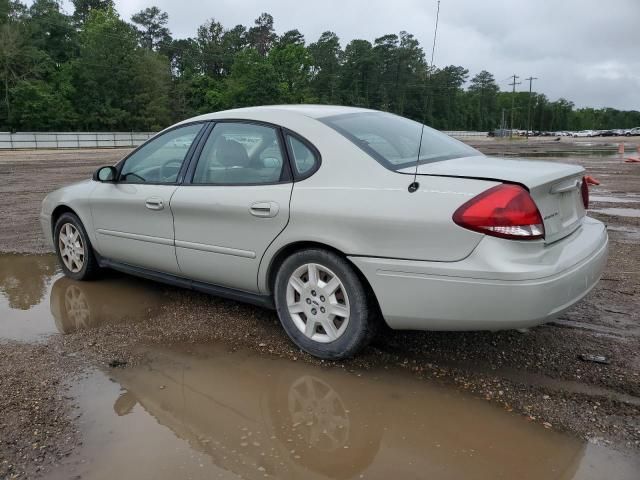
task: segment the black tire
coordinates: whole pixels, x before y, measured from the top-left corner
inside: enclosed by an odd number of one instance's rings
[[[275,281],[274,295],[277,312],[283,327],[288,335],[295,344],[304,351],[316,357],[324,359],[343,359],[354,355],[370,342],[375,335],[377,323],[374,304],[368,293],[367,289],[350,263],[338,254],[323,249],[308,249],[295,252],[282,263],[277,273]],[[305,335],[295,324],[288,309],[286,295],[289,279],[299,267],[313,263],[329,269],[338,277],[345,289],[349,300],[349,320],[343,333],[335,340],[325,343],[313,340]]]
[[[82,223],[78,217],[72,213],[68,212],[61,215],[56,222],[54,229],[54,238],[55,250],[61,267],[64,274],[71,279],[80,281],[95,278],[100,269],[90,241]],[[68,268],[63,259],[60,247],[60,233],[63,227],[68,224],[73,225],[78,232],[81,239],[81,243],[84,253],[84,260],[81,268],[75,272]]]

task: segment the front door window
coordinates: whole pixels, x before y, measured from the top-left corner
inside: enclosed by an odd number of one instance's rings
[[[177,182],[179,172],[190,148],[197,135],[202,128],[202,124],[192,124],[173,129],[150,141],[126,159],[119,178],[119,182],[126,183],[172,184]]]

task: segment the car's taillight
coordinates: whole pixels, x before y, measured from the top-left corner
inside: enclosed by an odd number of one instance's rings
[[[588,209],[589,205],[589,191],[588,182],[586,178],[587,177],[583,177],[581,187],[581,192],[583,204],[585,209]]]
[[[544,237],[544,229],[542,217],[536,205],[527,190],[517,185],[501,184],[483,192],[459,207],[453,215],[453,222],[465,228],[497,237],[512,239],[538,239]]]

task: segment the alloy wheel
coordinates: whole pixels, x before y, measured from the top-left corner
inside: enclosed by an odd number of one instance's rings
[[[297,268],[290,277],[287,286],[286,297],[287,307],[294,324],[307,338],[322,343],[326,343],[334,341],[343,335],[349,322],[350,311],[348,294],[340,278],[331,270],[319,264],[313,263],[308,263]]]
[[[62,260],[67,269],[73,273],[77,273],[81,271],[84,265],[85,257],[85,250],[81,235],[76,226],[70,223],[65,223],[60,229],[58,242],[60,254]]]

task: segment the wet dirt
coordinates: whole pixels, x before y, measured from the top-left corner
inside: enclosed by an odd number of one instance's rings
[[[621,197],[617,197],[594,195],[590,195],[590,202],[597,203],[625,203],[623,204],[632,203],[640,203],[640,198],[630,197],[631,198]]]
[[[39,215],[41,202],[48,193],[62,186],[81,180],[87,179],[99,166],[115,164],[131,149],[104,149],[100,150],[44,150],[22,151],[0,151],[0,196],[2,203],[3,224],[10,227],[0,229],[0,249],[5,252],[28,253],[49,253],[50,249],[39,232]]]
[[[367,425],[383,425],[375,457],[352,478],[387,478],[401,467],[404,477],[434,477],[459,478],[452,458],[468,469],[472,459],[487,478],[524,476],[505,457],[495,462],[490,451],[471,458],[466,431],[483,424],[496,446],[521,459],[529,441],[538,444],[537,434],[515,433],[493,416],[516,419],[566,453],[577,444],[583,450],[576,468],[565,466],[577,478],[615,478],[635,466],[640,446],[640,256],[638,252],[639,218],[606,215],[593,210],[592,215],[607,223],[610,236],[610,260],[600,284],[582,302],[553,323],[525,332],[385,332],[357,358],[343,362],[320,362],[296,350],[286,338],[273,312],[112,273],[95,282],[77,284],[61,277],[50,255],[2,256],[0,262],[0,478],[30,478],[55,471],[59,477],[112,478],[117,466],[125,477],[144,477],[156,461],[155,478],[162,478],[164,465],[174,478],[192,476],[229,477],[248,472],[256,454],[242,454],[233,427],[208,427],[207,418],[218,418],[219,403],[185,403],[181,411],[166,394],[179,388],[166,380],[155,388],[155,375],[187,376],[193,369],[204,393],[221,403],[221,393],[227,391],[227,401],[248,419],[257,418],[256,407],[246,407],[263,389],[278,388],[273,369],[317,376],[339,393],[345,404],[389,405],[383,387],[406,394],[395,408],[384,407],[380,418],[353,423],[355,430]],[[0,252],[48,253],[38,226],[38,209],[45,194],[58,186],[88,177],[97,166],[117,162],[125,151],[0,152],[0,211],[10,228],[0,229]],[[592,195],[617,198],[640,198],[640,168],[611,153],[588,155],[589,145],[563,141],[546,160],[580,164],[603,182]],[[305,471],[304,478],[328,478],[294,456],[279,459],[287,469],[272,459],[253,475],[287,476],[292,472]],[[405,410],[441,433],[437,441],[449,449],[445,455],[411,450],[411,441],[427,452],[432,448],[413,434],[418,424],[407,422]],[[444,401],[431,403],[442,415],[418,410],[412,395],[428,403],[432,389],[470,399],[449,411]],[[530,146],[485,141],[479,146],[484,152],[526,157],[528,152],[550,148],[541,142]],[[212,385],[206,362],[249,365],[230,379],[218,373]],[[218,440],[224,434],[236,457],[212,449],[206,435]],[[611,363],[604,365],[579,360],[582,355],[604,355]],[[190,382],[178,383],[186,400],[199,387]],[[180,426],[204,434],[203,441],[181,431]],[[456,429],[445,436],[445,419],[456,424]],[[365,400],[351,389],[351,384],[369,393]],[[494,429],[484,423],[485,415],[502,426]],[[556,155],[563,147],[581,155]],[[264,443],[277,450],[280,437]],[[502,432],[520,449],[509,449]],[[241,377],[254,378],[250,385],[240,386]],[[618,205],[593,202],[596,209]],[[556,478],[550,470],[540,478]],[[464,417],[465,408],[476,414]],[[468,423],[455,423],[458,415]],[[317,459],[324,455],[312,449]]]
[[[73,390],[83,413],[78,421],[84,440],[82,447],[52,474],[49,478],[122,478],[151,479],[197,478],[297,479],[306,478],[457,478],[580,479],[595,478],[636,479],[640,459],[554,432],[464,393],[426,382],[417,382],[405,371],[377,369],[368,371],[365,375],[269,358],[244,350],[232,352],[224,344],[159,347],[146,350],[144,363],[134,368],[94,372],[83,378]]]
[[[626,208],[602,208],[598,209],[592,209],[591,211],[595,213],[599,213],[604,215],[613,216],[640,218],[640,209]]]

